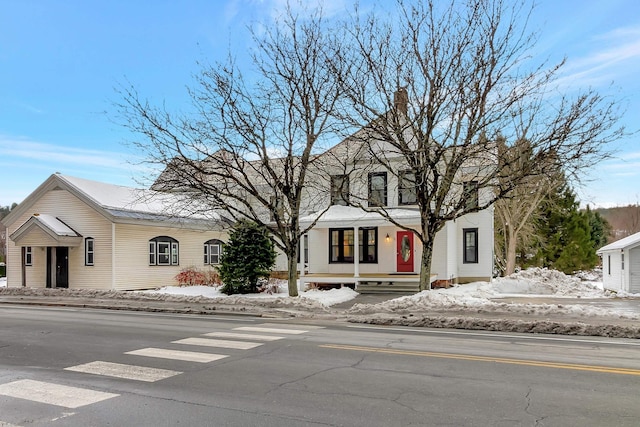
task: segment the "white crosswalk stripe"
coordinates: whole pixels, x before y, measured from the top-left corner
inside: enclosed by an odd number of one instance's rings
[[[296,325],[280,323],[262,323],[257,326],[263,327],[276,328],[282,328],[284,324],[285,328],[294,329],[303,329],[307,332],[310,330],[325,329],[325,327],[323,326],[307,325]]]
[[[302,334],[308,332],[308,330],[278,328],[264,327],[256,326],[258,327],[247,326],[245,327],[238,327],[233,329],[235,330],[252,332],[273,333],[287,334],[289,335]]]
[[[271,336],[264,335],[250,334],[239,333],[225,332],[212,332],[204,334],[204,336],[223,338],[230,338],[251,339],[261,341],[273,341],[282,339],[285,337],[271,335]]]
[[[259,343],[242,341],[220,340],[204,338],[188,338],[180,340],[174,341],[171,343],[202,346],[215,347],[233,349],[238,349],[245,350],[254,348],[263,345],[263,343]]]
[[[66,368],[65,370],[92,374],[134,380],[148,382],[153,382],[171,377],[182,373],[183,372],[161,369],[151,368],[140,366],[131,365],[100,361],[96,361],[89,363]]]
[[[202,363],[206,363],[229,357],[226,355],[196,352],[175,350],[156,348],[144,348],[142,349],[126,352],[125,354],[142,356],[186,361]]]
[[[6,422],[0,421],[0,427],[21,427],[13,424],[11,424]]]
[[[117,394],[97,391],[89,389],[68,386],[32,380],[24,379],[0,385],[0,395],[23,399],[48,404],[70,408],[76,408],[120,396]]]

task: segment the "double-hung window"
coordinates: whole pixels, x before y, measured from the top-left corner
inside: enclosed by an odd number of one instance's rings
[[[211,239],[204,243],[204,265],[215,265],[220,264],[220,257],[222,253],[222,246],[223,242],[219,240],[215,239]]]
[[[478,197],[478,181],[467,181],[469,182],[464,182],[463,187],[463,195],[465,202],[466,209],[473,209],[478,207],[479,200]]]
[[[329,240],[329,257],[330,263],[354,263],[354,251],[355,247],[354,232],[354,228],[329,229],[330,242]],[[361,228],[358,230],[359,250],[359,263],[377,263],[377,227]]]
[[[387,205],[387,172],[376,172],[374,173],[369,173],[368,178],[368,203],[369,207],[382,207]]]
[[[377,227],[373,227],[369,228],[359,228],[359,261],[362,263],[377,263]]]
[[[85,265],[88,266],[93,266],[94,264],[94,239],[90,237],[86,237],[88,238],[85,238]]]
[[[478,228],[469,228],[467,229],[463,229],[463,263],[478,263]]]
[[[345,206],[348,205],[349,199],[349,175],[335,175],[331,177],[331,205],[341,205]]]
[[[398,205],[413,205],[417,203],[417,198],[416,183],[415,172],[406,170],[408,171],[399,171],[398,176]]]
[[[170,265],[179,265],[179,245],[176,239],[166,236],[159,236],[149,241],[149,265],[156,265],[166,266]]]
[[[346,229],[329,229],[330,240],[329,245],[330,253],[330,257],[329,259],[331,263],[353,263],[354,259],[354,228],[348,228]]]

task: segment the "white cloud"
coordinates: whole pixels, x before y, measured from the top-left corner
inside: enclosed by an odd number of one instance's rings
[[[610,83],[626,75],[635,75],[640,67],[640,27],[628,27],[626,28],[619,28],[604,34],[597,35],[590,40],[590,44],[595,48],[584,56],[575,59],[569,58],[559,83],[584,86],[588,85],[592,86]]]
[[[102,168],[125,169],[130,169],[131,165],[125,159],[133,156],[124,153],[112,152],[97,150],[64,146],[32,141],[27,139],[10,137],[0,135],[0,152],[2,152],[4,160],[11,158],[17,161],[21,161],[25,160],[39,162],[45,162],[54,165],[81,165],[87,167],[93,166]]]

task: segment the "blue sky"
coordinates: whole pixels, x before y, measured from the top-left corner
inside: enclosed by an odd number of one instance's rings
[[[185,89],[198,69],[197,60],[224,60],[230,47],[234,52],[245,52],[248,45],[247,26],[260,22],[267,22],[283,8],[286,0],[154,0],[0,0],[0,207],[21,201],[51,174],[55,172],[117,184],[135,186],[148,172],[135,165],[139,159],[136,152],[125,143],[134,137],[114,122],[112,102],[119,100],[114,88],[126,81],[131,82],[143,96],[177,110],[186,109],[188,100]],[[603,93],[610,93],[622,102],[626,111],[621,123],[630,131],[640,130],[640,2],[633,0],[539,0],[531,23],[542,32],[534,55],[556,61],[566,56],[568,60],[562,77],[574,86],[592,87]],[[616,158],[594,166],[589,173],[591,181],[577,190],[582,202],[598,206],[623,205],[640,202],[640,134],[636,133],[615,144]],[[351,6],[351,0],[324,1],[325,9],[335,13]]]

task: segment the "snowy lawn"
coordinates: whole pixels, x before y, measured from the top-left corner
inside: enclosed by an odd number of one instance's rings
[[[6,277],[2,277],[1,279],[0,277],[0,287],[6,287],[7,285],[7,281]]]
[[[235,298],[258,299],[288,298],[288,290],[286,281],[278,281],[278,293],[265,293],[227,296],[221,292],[219,287],[203,286],[186,286],[184,287],[170,286],[151,291],[146,291],[143,293],[154,294],[181,295],[188,296],[199,296],[207,298]],[[332,289],[327,291],[313,290],[304,291],[299,293],[300,299],[317,302],[323,306],[327,307],[354,299],[359,294],[348,287],[338,289]]]

